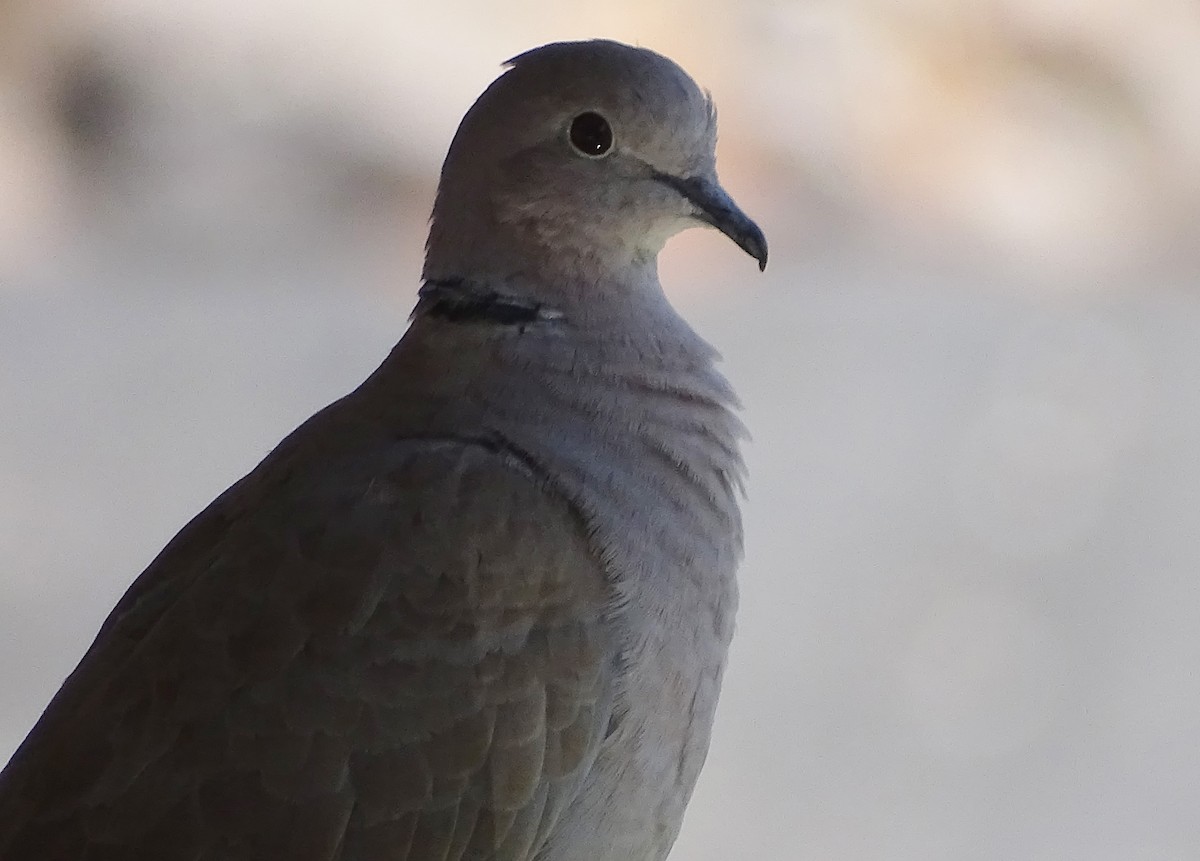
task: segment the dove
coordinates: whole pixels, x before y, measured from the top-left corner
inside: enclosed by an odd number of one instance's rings
[[[713,102],[679,66],[657,53],[608,41],[547,44],[514,58],[465,115],[447,153],[434,205],[419,296],[403,338],[360,387],[313,416],[179,532],[129,588],[0,777],[0,858],[11,861],[650,861],[670,852],[706,754],[735,615],[743,469],[735,394],[716,368],[717,354],[674,311],[657,279],[657,255],[670,237],[694,224],[713,226],[766,267],[767,240],[717,182]]]

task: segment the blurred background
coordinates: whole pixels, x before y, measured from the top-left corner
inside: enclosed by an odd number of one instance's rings
[[[773,260],[766,274],[718,235],[695,230],[670,244],[661,265],[667,290],[684,313],[724,354],[753,432],[742,613],[712,753],[673,859],[1169,861],[1200,858],[1200,54],[1200,7],[1192,0],[701,0],[407,4],[360,0],[0,0],[0,762],[18,744],[126,586],[183,524],[309,414],[360,382],[401,334],[417,287],[425,225],[442,156],[461,115],[508,57],[544,41],[606,35],[670,54],[715,94],[723,123],[720,156],[725,184],[769,234]]]

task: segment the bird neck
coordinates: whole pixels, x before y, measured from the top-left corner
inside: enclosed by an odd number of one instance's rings
[[[463,196],[444,183],[434,208],[427,244],[423,280],[436,283],[461,282],[557,308],[577,319],[612,316],[614,312],[643,304],[664,302],[657,272],[657,249],[647,250],[620,231],[608,230],[591,221],[556,219],[542,213],[503,218],[496,214],[497,203],[488,199],[475,200],[472,205],[451,205]]]
[[[731,411],[737,400],[714,364],[718,354],[672,309],[651,269],[643,271],[636,285],[612,276],[569,291],[529,279],[515,279],[500,285],[461,278],[426,281],[406,335],[365,387],[381,411],[422,426],[422,431],[481,426],[535,426],[546,415],[561,411],[579,418],[577,433],[597,444],[601,436],[618,446],[650,441],[659,432],[717,434],[720,449],[735,453],[741,426]],[[680,418],[688,409],[697,412],[690,420]]]
[[[532,274],[513,267],[461,265],[453,268],[426,264],[424,285],[412,318],[441,317],[460,322],[489,322],[500,325],[554,322],[584,338],[593,338],[600,333],[618,333],[624,338],[654,335],[666,331],[691,331],[672,309],[657,278],[657,260],[625,260],[619,266],[576,255],[559,266]]]

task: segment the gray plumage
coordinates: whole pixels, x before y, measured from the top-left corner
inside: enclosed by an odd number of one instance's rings
[[[548,45],[518,57],[466,115],[447,158],[433,215],[422,294],[408,331],[380,368],[355,391],[310,419],[181,531],[131,587],[0,778],[0,857],[8,861],[450,861],[653,861],[669,851],[704,758],[733,621],[741,530],[736,500],[742,475],[733,394],[713,366],[714,352],[672,311],[656,279],[656,254],[669,236],[700,219],[716,226],[765,264],[766,241],[715,182],[715,119],[708,99],[682,70],[658,54],[609,42]],[[606,119],[613,136],[609,151],[583,153],[572,144],[574,118],[589,111]]]

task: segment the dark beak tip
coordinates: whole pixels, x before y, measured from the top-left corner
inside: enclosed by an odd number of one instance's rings
[[[756,244],[756,252],[753,256],[757,259],[760,272],[765,272],[768,260],[768,248],[765,236],[759,229],[758,234],[758,241]]]
[[[738,243],[745,251],[757,261],[760,272],[765,271],[768,260],[768,246],[765,236],[755,223],[749,221],[749,227],[743,240]]]

